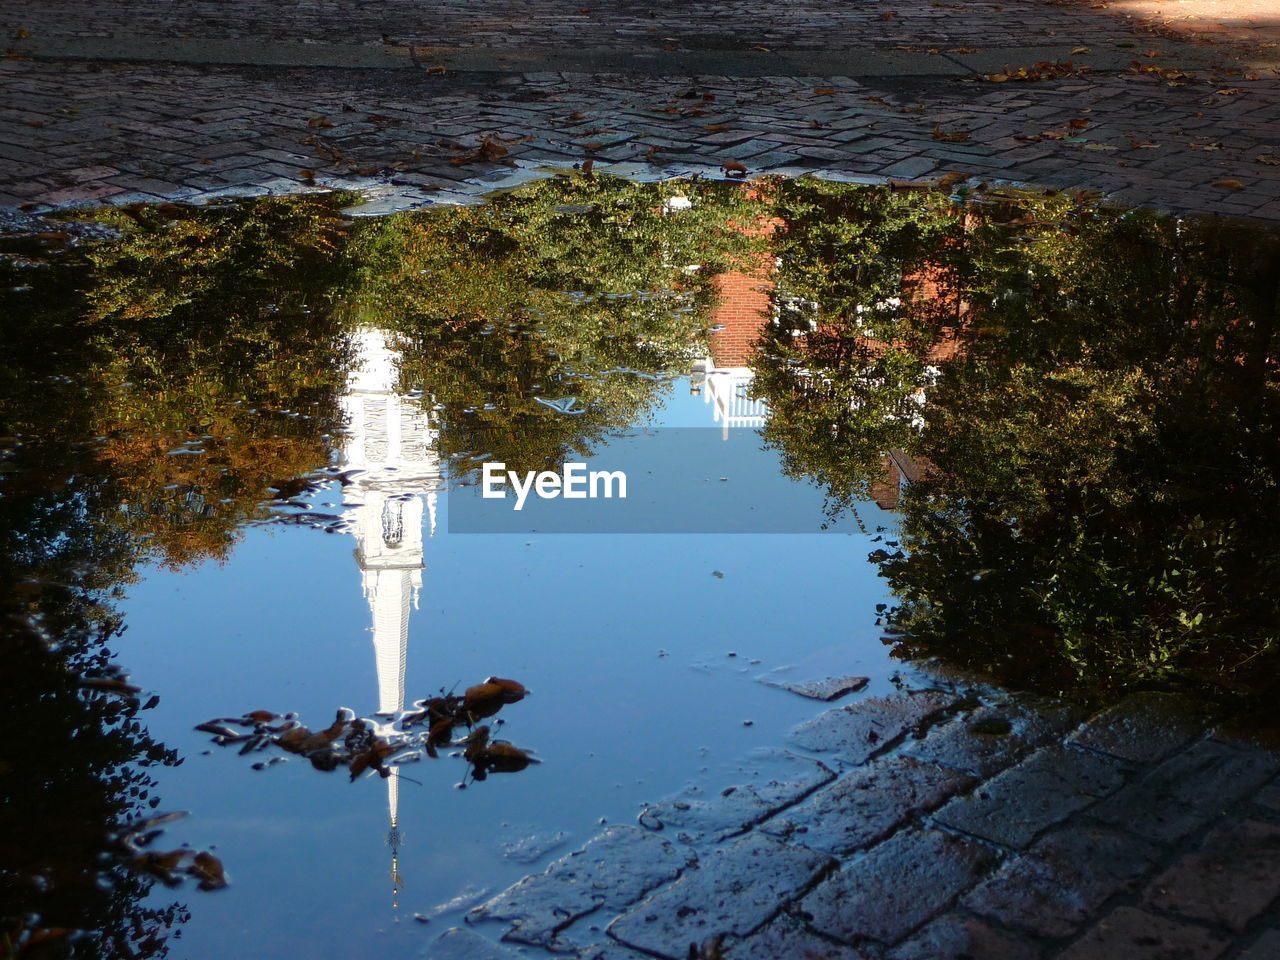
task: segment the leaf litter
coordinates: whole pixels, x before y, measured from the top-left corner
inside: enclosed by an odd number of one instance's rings
[[[344,767],[352,782],[371,771],[386,779],[402,765],[427,757],[438,760],[441,750],[453,750],[469,764],[468,774],[472,781],[484,781],[490,773],[514,773],[540,762],[530,751],[493,736],[491,726],[481,722],[494,717],[506,706],[522,701],[529,693],[518,681],[492,676],[459,695],[441,690],[440,695],[416,701],[413,708],[389,723],[358,717],[346,707],[338,710],[331,724],[315,730],[301,723],[295,715],[256,710],[237,717],[216,718],[199,725],[194,729],[211,735],[214,745],[236,748],[242,757],[276,748],[282,753],[252,765],[260,770],[286,760],[285,754],[303,757],[317,770],[331,772]]]

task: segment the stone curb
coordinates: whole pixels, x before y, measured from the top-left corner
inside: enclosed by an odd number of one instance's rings
[[[78,60],[112,62],[159,62],[191,65],[436,71],[505,74],[535,72],[642,75],[655,77],[711,75],[741,77],[786,77],[801,76],[958,78],[1043,62],[1070,62],[1095,74],[1126,71],[1141,52],[1130,46],[1091,49],[1088,54],[1076,54],[1073,44],[1001,47],[960,52],[859,48],[834,51],[796,50],[621,50],[614,48],[532,46],[512,49],[468,46],[417,46],[148,37],[54,37],[13,40],[5,52],[38,60]],[[1209,69],[1222,64],[1227,52],[1167,41],[1160,44],[1166,57],[1175,57],[1181,69]],[[1268,63],[1248,64],[1249,69],[1266,67]]]

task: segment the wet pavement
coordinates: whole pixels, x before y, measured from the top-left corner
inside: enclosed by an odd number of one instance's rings
[[[1136,204],[1273,219],[1280,217],[1280,88],[1274,48],[1259,25],[1254,42],[1188,36],[1105,3],[869,3],[839,9],[791,4],[762,15],[733,2],[659,11],[634,3],[565,9],[549,4],[444,4],[426,18],[407,2],[350,9],[324,4],[237,3],[140,4],[15,3],[6,5],[3,24],[10,55],[0,65],[7,106],[0,116],[0,203],[38,210],[78,203],[296,192],[318,185],[362,187],[395,208],[458,200],[501,184],[511,168],[568,167],[589,160],[600,171],[749,176],[769,170],[906,181],[954,174],[1100,191]]]
[[[1076,960],[1273,957],[1280,914],[1280,754],[1209,723],[1198,702],[1170,694],[1140,693],[1093,715],[1063,702],[1019,696],[923,663],[937,685],[832,709],[789,733],[789,751],[759,753],[742,765],[743,779],[714,797],[692,791],[646,809],[636,826],[611,827],[585,846],[474,909],[467,920],[482,927],[504,924],[503,941],[596,960],[650,956],[684,960],[697,943],[706,957],[918,960],[1061,957]],[[443,934],[426,956],[480,958],[514,956],[456,928]]]

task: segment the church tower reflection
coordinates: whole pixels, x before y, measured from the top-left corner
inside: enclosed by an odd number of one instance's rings
[[[344,493],[350,532],[356,537],[355,554],[364,595],[369,604],[378,691],[378,715],[394,720],[404,709],[409,619],[422,587],[424,520],[428,537],[435,533],[437,493],[442,479],[436,448],[436,431],[423,404],[399,393],[399,356],[389,343],[386,331],[366,327],[353,335],[354,364],[343,403],[348,425],[342,451],[342,468],[353,472]],[[399,774],[394,772],[387,780],[392,856],[393,896],[398,896]]]

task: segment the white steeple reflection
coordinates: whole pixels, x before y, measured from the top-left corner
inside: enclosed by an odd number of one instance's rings
[[[378,692],[378,713],[393,718],[404,710],[409,619],[422,587],[424,518],[428,525],[428,536],[435,534],[437,492],[442,478],[435,444],[437,433],[422,402],[399,394],[399,355],[389,345],[386,331],[366,327],[353,335],[354,364],[342,405],[349,424],[342,451],[342,468],[353,472],[344,494],[350,531],[356,538],[355,554],[365,596],[370,606]],[[398,773],[387,778],[394,891],[398,891]]]

